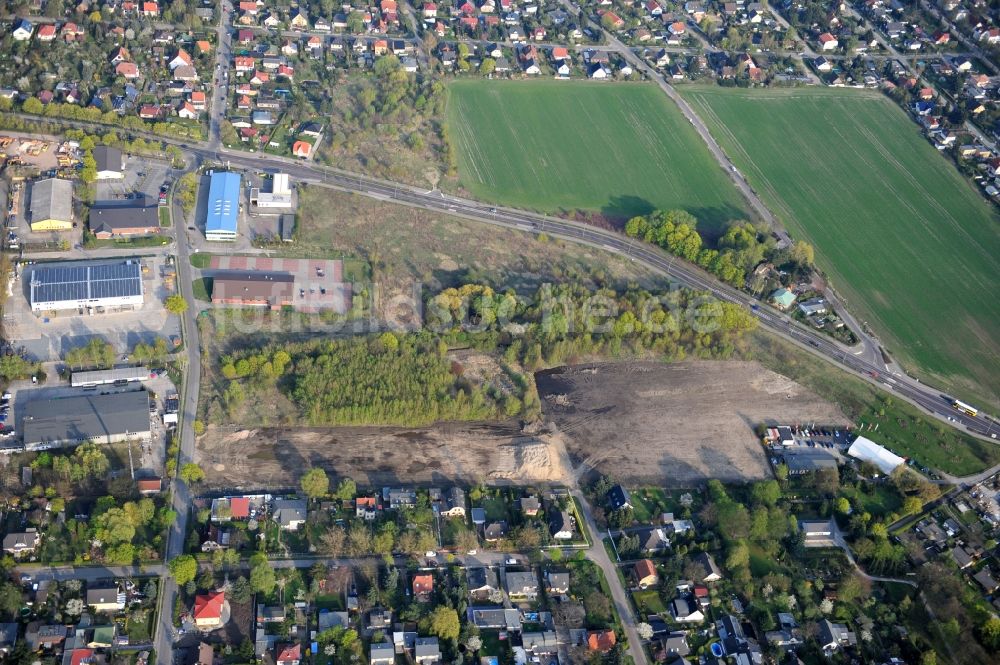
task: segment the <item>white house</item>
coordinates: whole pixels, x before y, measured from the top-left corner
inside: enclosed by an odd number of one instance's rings
[[[25,19],[21,19],[16,23],[12,33],[13,38],[17,41],[26,41],[30,39],[33,33],[33,27],[31,23]]]

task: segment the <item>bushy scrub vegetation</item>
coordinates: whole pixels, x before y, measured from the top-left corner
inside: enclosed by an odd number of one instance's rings
[[[42,452],[31,463],[34,482],[21,502],[29,520],[43,535],[39,558],[42,563],[54,563],[95,561],[100,563],[126,565],[139,560],[158,559],[164,531],[175,520],[175,514],[157,498],[138,498],[133,480],[127,475],[111,478],[112,462],[101,445],[85,444],[66,454]]]
[[[333,129],[328,144],[322,149],[321,156],[332,165],[344,167],[359,167],[378,176],[425,182],[422,169],[428,167],[454,171],[454,161],[441,123],[436,119],[444,115],[445,92],[443,84],[426,77],[406,72],[396,56],[390,55],[377,59],[370,75],[344,77],[329,99],[318,105],[318,112],[330,116]]]
[[[295,405],[303,422],[313,425],[390,424],[412,426],[443,420],[480,420],[535,413],[538,405],[532,379],[523,372],[584,358],[609,356],[681,359],[686,357],[725,358],[735,354],[741,334],[755,327],[755,321],[744,308],[703,298],[692,291],[654,293],[633,289],[621,294],[613,290],[590,291],[574,285],[543,286],[531,298],[520,298],[512,291],[501,293],[481,284],[448,289],[427,298],[425,328],[418,332],[380,334],[343,339],[318,339],[240,350],[221,357],[217,396],[209,406],[209,420],[221,420],[222,411],[233,418],[252,395],[259,398],[267,389],[277,389]],[[451,348],[470,348],[501,356],[501,380],[478,380],[465,375],[461,364],[448,355]]]

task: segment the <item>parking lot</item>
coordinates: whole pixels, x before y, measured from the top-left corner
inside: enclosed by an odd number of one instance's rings
[[[60,379],[54,365],[48,365],[47,370],[47,381],[42,385],[33,384],[29,381],[15,381],[7,388],[10,395],[10,415],[4,425],[16,427],[16,438],[18,442],[23,431],[23,415],[26,405],[31,401],[86,395],[117,393],[139,390],[142,385],[149,392],[156,411],[150,413],[153,436],[151,443],[134,443],[131,449],[132,458],[137,476],[162,476],[166,454],[166,432],[161,416],[164,410],[164,398],[168,394],[176,391],[175,386],[165,373],[140,383],[134,382],[122,387],[110,385],[100,386],[94,389],[72,388],[68,381]]]
[[[19,266],[13,294],[8,300],[4,316],[6,333],[14,346],[23,346],[29,358],[43,362],[60,360],[68,349],[86,345],[92,337],[102,337],[112,344],[119,353],[126,354],[139,342],[150,343],[159,337],[180,339],[180,320],[164,311],[163,301],[170,292],[164,284],[162,277],[166,256],[159,254],[141,257],[143,264],[149,268],[143,279],[145,294],[143,308],[134,311],[110,312],[91,315],[77,311],[41,316],[31,312],[29,300],[30,273],[38,264]],[[79,262],[61,262],[60,265],[73,265]],[[119,260],[123,261],[129,257],[123,256]]]
[[[167,163],[142,157],[133,157],[125,158],[124,178],[117,180],[100,180],[95,183],[96,201],[105,201],[126,199],[135,194],[143,194],[155,201],[158,196],[161,186],[167,183],[170,168]]]

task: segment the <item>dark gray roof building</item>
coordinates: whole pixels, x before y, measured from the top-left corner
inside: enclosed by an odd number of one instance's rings
[[[103,146],[97,146],[92,151],[92,155],[96,163],[97,179],[115,179],[123,177],[123,159],[121,150],[113,147]]]
[[[102,238],[114,236],[151,234],[159,232],[159,207],[145,198],[132,204],[126,205],[109,205],[103,204],[91,208],[89,216],[89,228],[97,237]]]
[[[94,395],[30,401],[25,405],[23,421],[23,439],[26,450],[38,450],[93,441],[99,443],[111,443],[132,439],[150,440],[151,434],[148,394],[145,390],[104,395]]]
[[[72,219],[72,205],[73,183],[68,180],[53,178],[33,182],[31,189],[30,206],[30,223],[33,231],[63,230],[71,229]]]

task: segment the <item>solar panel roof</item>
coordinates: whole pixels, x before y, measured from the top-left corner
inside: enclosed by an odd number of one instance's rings
[[[141,267],[137,262],[125,263],[48,267],[41,267],[34,270],[31,279],[31,288],[32,302],[47,302],[74,301],[125,297],[142,295],[142,284]]]

